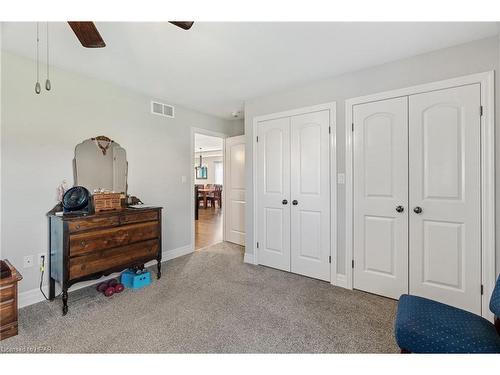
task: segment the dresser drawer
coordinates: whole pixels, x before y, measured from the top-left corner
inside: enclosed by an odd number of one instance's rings
[[[71,258],[70,259],[69,279],[71,280],[88,275],[108,270],[131,266],[135,262],[143,261],[144,262],[155,259],[159,250],[159,239],[154,239],[107,250],[97,251],[93,253]]]
[[[6,339],[10,337],[14,336],[18,334],[18,325],[17,321],[12,322],[14,323],[6,324],[4,325],[2,320],[2,324],[0,327],[0,340]]]
[[[0,303],[10,300],[15,298],[16,293],[15,289],[15,284],[9,284],[0,287]]]
[[[97,251],[130,244],[136,242],[152,239],[159,237],[159,227],[158,222],[147,222],[145,223],[131,224],[108,229],[98,230],[77,234],[70,235],[70,257],[77,256]]]
[[[158,211],[147,211],[145,212],[141,212],[127,213],[127,214],[120,217],[120,223],[123,224],[135,223],[149,221],[156,221],[159,219],[158,215]]]
[[[79,220],[74,220],[68,221],[68,228],[70,233],[72,233],[91,229],[95,229],[104,227],[108,227],[117,226],[121,223],[118,215],[114,216],[104,216],[100,217],[96,215],[92,217],[86,218]]]
[[[0,309],[1,325],[3,326],[13,322],[17,320],[16,307],[15,303],[15,299],[12,299],[1,302],[0,303]]]

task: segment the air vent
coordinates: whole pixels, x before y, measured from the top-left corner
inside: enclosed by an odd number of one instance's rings
[[[158,102],[152,101],[151,104],[151,112],[154,114],[171,118],[175,118],[175,109],[173,106],[165,104]]]

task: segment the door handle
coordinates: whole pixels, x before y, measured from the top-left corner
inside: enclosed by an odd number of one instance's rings
[[[398,213],[402,213],[404,211],[404,207],[400,205],[399,204],[396,208],[396,210]]]
[[[298,205],[298,201],[297,200],[293,200],[292,203],[294,205]]]
[[[285,199],[283,199],[282,202],[283,205],[287,205],[288,203],[289,202]]]
[[[418,206],[414,208],[413,211],[417,214],[421,214],[423,211],[421,207]]]

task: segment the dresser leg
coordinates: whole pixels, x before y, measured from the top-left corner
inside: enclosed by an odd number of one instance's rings
[[[63,316],[67,314],[68,310],[68,306],[67,302],[68,300],[68,295],[67,288],[64,288],[62,294],[63,307],[62,312],[63,310]]]
[[[161,261],[159,258],[157,261],[157,279],[160,279],[161,277]]]
[[[55,280],[51,277],[50,276],[49,283],[49,300],[53,301],[55,297]]]

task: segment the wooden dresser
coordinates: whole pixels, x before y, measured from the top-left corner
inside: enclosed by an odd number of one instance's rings
[[[85,215],[66,214],[62,216],[49,215],[50,235],[50,283],[49,296],[52,301],[55,297],[55,282],[60,283],[62,288],[63,316],[68,312],[68,288],[75,283],[86,280],[95,279],[133,267],[141,267],[150,260],[157,260],[157,277],[161,278],[161,207],[139,209],[127,208],[121,210]]]
[[[18,334],[18,299],[17,284],[23,278],[14,267],[6,260],[5,262],[10,269],[11,275],[8,277],[0,279],[0,340],[2,340]]]

